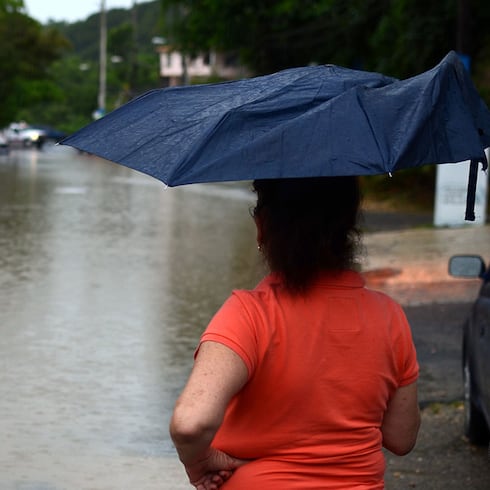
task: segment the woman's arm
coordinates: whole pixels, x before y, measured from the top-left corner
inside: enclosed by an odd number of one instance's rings
[[[231,475],[232,471],[245,462],[210,448],[211,443],[222,422],[227,405],[233,396],[241,389],[248,379],[247,369],[241,358],[229,348],[219,343],[208,341],[201,345],[188,381],[176,404],[170,424],[170,433],[180,458],[186,468],[191,482],[197,488],[209,489],[218,487]]]
[[[417,382],[412,383],[412,384],[398,388],[391,400],[385,413],[381,429],[383,437],[383,446],[394,454],[402,456],[410,452],[415,445],[420,424],[420,416],[417,393]]]

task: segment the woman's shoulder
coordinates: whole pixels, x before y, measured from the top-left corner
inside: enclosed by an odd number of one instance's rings
[[[282,284],[280,279],[275,273],[270,273],[261,279],[254,288],[244,289],[233,289],[233,295],[241,296],[254,297],[260,297],[268,294],[272,291],[278,288],[282,288]]]
[[[246,311],[249,315],[254,316],[258,314],[261,315],[280,302],[279,298],[284,292],[284,288],[279,278],[273,274],[269,274],[262,279],[254,288],[248,289],[234,289],[226,302],[228,306],[236,310]]]

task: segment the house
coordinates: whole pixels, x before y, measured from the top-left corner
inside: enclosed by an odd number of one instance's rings
[[[212,78],[220,80],[231,80],[243,78],[248,75],[244,67],[239,64],[236,56],[232,56],[213,52],[201,53],[196,56],[185,56],[181,53],[170,46],[164,45],[157,48],[159,55],[160,78],[163,86],[174,86],[187,84],[197,80],[205,82]]]

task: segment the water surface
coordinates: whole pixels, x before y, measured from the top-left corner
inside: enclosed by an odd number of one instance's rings
[[[246,184],[197,185],[169,189],[154,179],[112,163],[79,154],[67,147],[48,147],[45,151],[21,150],[0,157],[0,486],[1,490],[68,489],[170,488],[160,481],[162,460],[173,451],[167,432],[169,414],[191,366],[193,350],[205,325],[233,288],[254,286],[261,273],[253,223],[247,211],[254,199]]]

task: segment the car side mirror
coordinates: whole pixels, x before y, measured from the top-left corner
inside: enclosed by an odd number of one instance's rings
[[[485,263],[481,257],[476,255],[455,255],[450,258],[448,268],[449,274],[455,277],[472,278],[483,278],[486,270]]]

